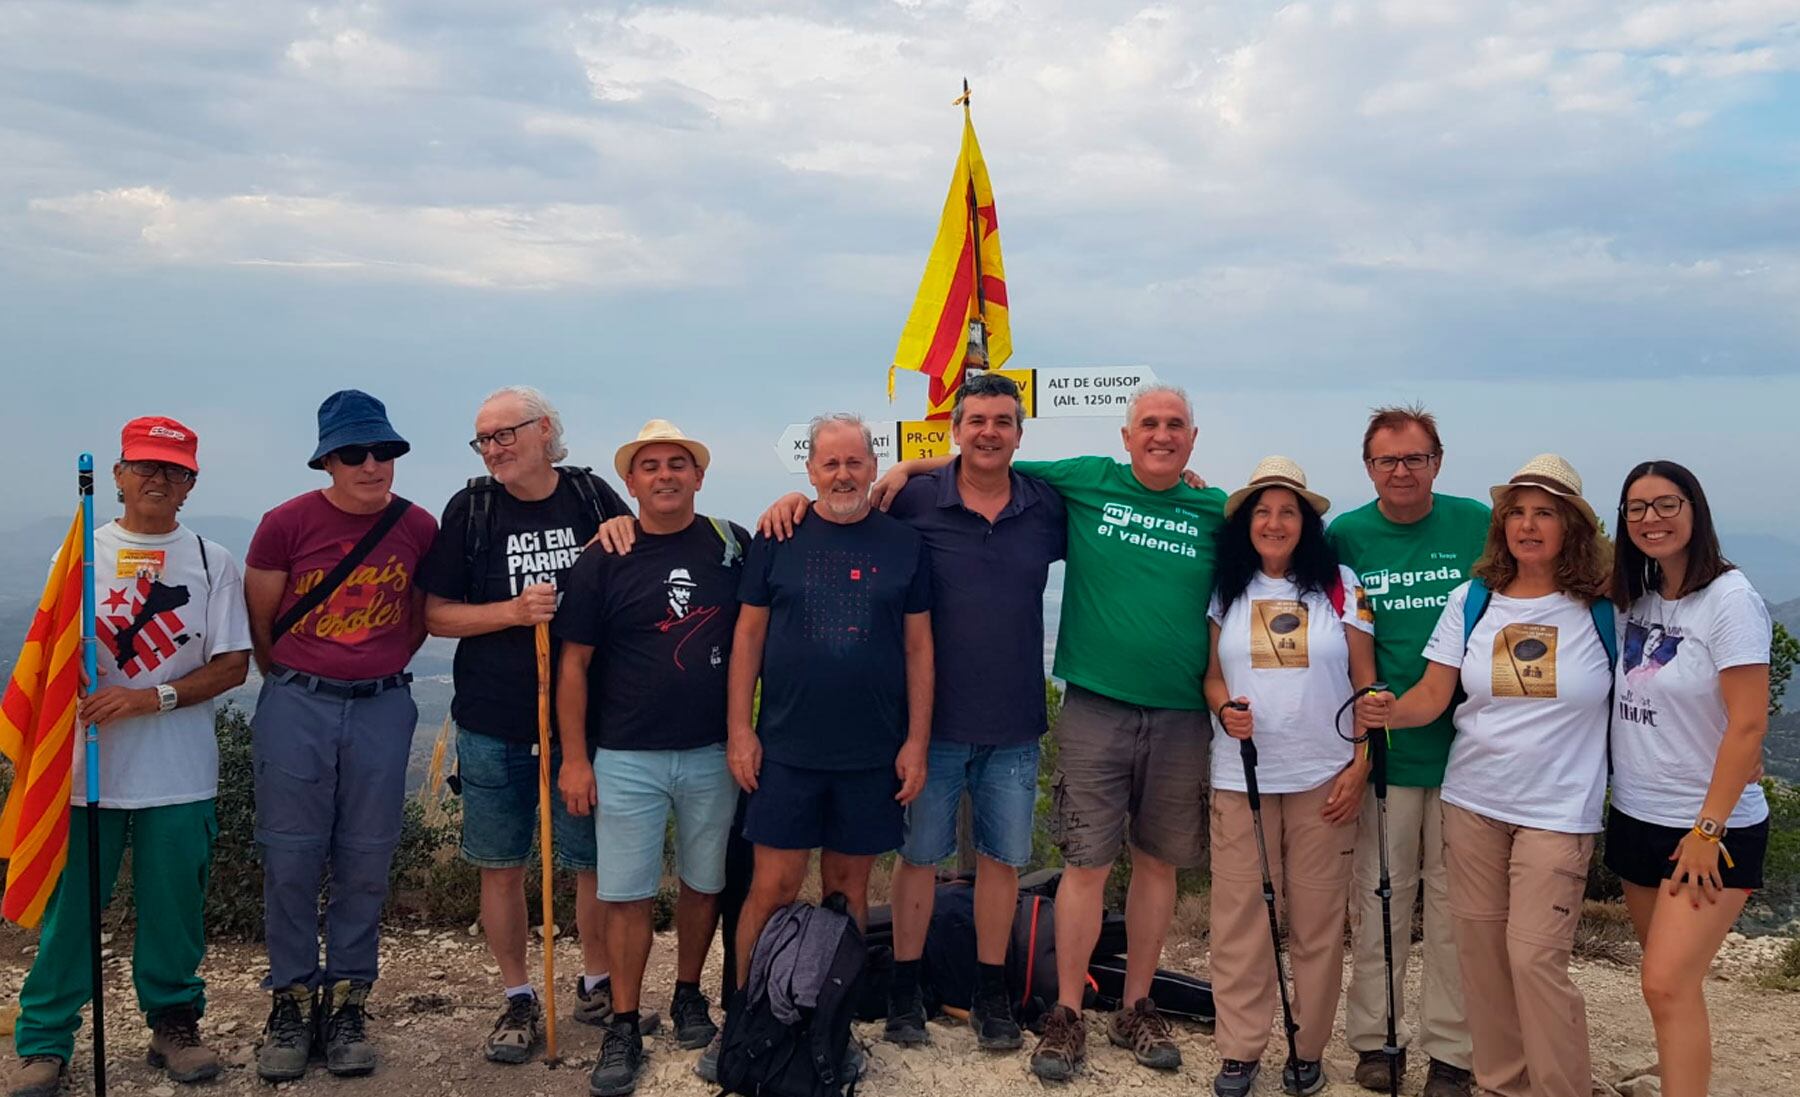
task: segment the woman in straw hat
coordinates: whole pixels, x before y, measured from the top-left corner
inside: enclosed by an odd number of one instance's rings
[[[1211,965],[1217,1014],[1216,1041],[1224,1064],[1213,1086],[1220,1097],[1237,1097],[1253,1088],[1276,1006],[1276,964],[1262,896],[1260,864],[1239,741],[1254,739],[1270,875],[1279,895],[1285,886],[1295,998],[1296,1056],[1283,1067],[1286,1092],[1310,1095],[1325,1085],[1319,1058],[1329,1038],[1341,985],[1344,912],[1352,870],[1355,827],[1370,763],[1335,731],[1334,716],[1354,691],[1375,677],[1373,625],[1355,575],[1338,563],[1320,521],[1330,501],[1307,489],[1304,470],[1286,457],[1269,457],[1260,462],[1248,484],[1228,497],[1217,541],[1217,581],[1209,612],[1212,646],[1204,691],[1223,734],[1213,738]]]
[[[1612,797],[1607,823],[1605,862],[1621,879],[1637,936],[1644,949],[1641,987],[1655,1026],[1663,1094],[1667,1097],[1705,1097],[1711,1069],[1711,1040],[1702,982],[1720,945],[1754,889],[1760,887],[1770,822],[1764,791],[1755,781],[1767,726],[1772,628],[1766,605],[1751,584],[1722,554],[1705,494],[1693,472],[1671,461],[1651,461],[1633,468],[1621,488],[1611,598],[1624,613],[1612,738]]]
[[[1431,664],[1422,680],[1397,701],[1382,693],[1359,699],[1357,716],[1365,726],[1417,727],[1438,716],[1461,685],[1464,696],[1453,715],[1456,732],[1442,788],[1449,894],[1465,994],[1469,1002],[1474,1074],[1483,1093],[1543,1097],[1588,1097],[1591,1085],[1585,1002],[1567,972],[1596,833],[1601,830],[1614,639],[1612,606],[1604,601],[1610,556],[1575,469],[1559,456],[1546,454],[1534,458],[1492,493],[1494,508],[1486,549],[1471,582],[1453,591],[1424,653]]]

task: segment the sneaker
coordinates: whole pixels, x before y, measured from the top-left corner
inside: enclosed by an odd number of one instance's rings
[[[534,993],[520,993],[508,997],[506,1006],[494,1026],[486,1043],[486,1058],[493,1063],[520,1064],[528,1061],[533,1051],[544,1041],[544,1013],[542,1004]]]
[[[926,1027],[927,1019],[921,990],[915,987],[912,993],[904,1000],[897,1001],[890,995],[887,1016],[883,1037],[886,1041],[904,1046],[924,1045],[931,1042]]]
[[[304,984],[295,984],[273,992],[271,1009],[257,1053],[257,1074],[263,1081],[273,1083],[295,1080],[305,1076],[315,1037],[315,1001],[312,993]]]
[[[378,1057],[366,1034],[366,1002],[372,987],[371,983],[340,980],[323,989],[319,1012],[320,1043],[324,1049],[327,1068],[334,1076],[347,1077],[368,1075],[376,1069]]]
[[[575,981],[577,1004],[573,1014],[576,1021],[603,1028],[611,1024],[614,1012],[611,979],[605,980],[591,992],[586,990],[584,978],[578,975]],[[661,1015],[653,1011],[643,1011],[640,1016],[639,1032],[646,1036],[656,1033],[660,1027]]]
[[[671,1022],[674,1027],[677,1046],[685,1051],[707,1047],[719,1033],[719,1028],[710,1015],[710,1002],[704,994],[698,991],[678,987],[671,1003]]]
[[[616,1022],[604,1028],[599,1058],[589,1078],[588,1090],[593,1097],[623,1097],[634,1092],[644,1061],[642,1037],[630,1024]]]
[[[66,1081],[68,1073],[66,1061],[59,1056],[48,1054],[34,1054],[23,1057],[20,1068],[15,1074],[13,1086],[9,1091],[9,1097],[53,1097],[60,1092]]]
[[[194,1083],[212,1079],[220,1073],[221,1065],[218,1054],[202,1043],[198,1028],[199,1014],[191,1005],[161,1011],[154,1020],[147,1055],[148,1065],[165,1070],[170,1079],[179,1083]]]
[[[1358,1061],[1354,1074],[1354,1081],[1364,1089],[1381,1093],[1390,1093],[1389,1066],[1387,1054],[1377,1049],[1358,1052]],[[1403,1079],[1406,1068],[1406,1049],[1399,1050],[1395,1063],[1399,1074]]]
[[[1153,1069],[1173,1071],[1179,1069],[1182,1060],[1168,1023],[1157,1011],[1153,1001],[1147,997],[1138,1000],[1130,1009],[1120,1009],[1112,1015],[1108,1028],[1108,1038],[1114,1045],[1132,1050],[1139,1064]]]
[[[1422,1097],[1470,1097],[1473,1087],[1471,1072],[1433,1058],[1429,1062],[1428,1071]]]
[[[1221,1060],[1221,1068],[1213,1081],[1213,1091],[1216,1097],[1244,1097],[1251,1092],[1260,1073],[1260,1063],[1226,1058]]]
[[[1291,1058],[1284,1065],[1282,1077],[1283,1091],[1295,1097],[1308,1097],[1324,1088],[1326,1082],[1320,1061]]]
[[[1059,1002],[1044,1018],[1042,1035],[1031,1056],[1030,1068],[1037,1077],[1049,1081],[1068,1081],[1085,1059],[1086,1043],[1086,1029],[1082,1017]]]
[[[722,1050],[723,1037],[722,1033],[714,1037],[696,1063],[694,1069],[695,1074],[710,1085],[718,1085],[718,1075],[719,1061]]]
[[[968,1021],[976,1034],[979,1048],[986,1050],[1015,1050],[1022,1046],[1022,1030],[1013,1016],[1009,997],[1003,993],[978,993],[971,1005]]]

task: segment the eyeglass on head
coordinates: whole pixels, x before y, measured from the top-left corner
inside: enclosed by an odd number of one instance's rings
[[[511,426],[501,428],[491,433],[478,434],[467,443],[476,454],[481,454],[489,442],[504,447],[511,447],[517,439],[517,431],[536,422],[537,417]]]
[[[407,452],[405,444],[392,442],[384,442],[371,445],[355,445],[340,447],[331,453],[342,464],[352,467],[362,466],[371,454],[377,462],[384,463],[391,462]]]
[[[1391,473],[1400,465],[1411,471],[1418,471],[1425,468],[1436,460],[1437,454],[1421,453],[1412,453],[1404,455],[1388,455],[1367,459],[1367,464],[1381,472]]]
[[[197,475],[195,471],[172,463],[150,460],[121,461],[122,467],[144,480],[149,480],[159,475],[172,485],[181,485],[193,482]]]
[[[1639,500],[1630,500],[1621,508],[1626,522],[1636,523],[1644,521],[1652,509],[1658,517],[1673,518],[1680,514],[1687,502],[1685,498],[1678,495],[1671,494],[1657,497],[1649,501]]]

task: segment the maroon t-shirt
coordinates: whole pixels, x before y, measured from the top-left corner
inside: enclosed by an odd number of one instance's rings
[[[346,681],[384,677],[402,671],[412,657],[412,591],[419,563],[436,537],[437,521],[424,508],[412,506],[333,594],[273,642],[272,660],[297,671]],[[247,567],[287,573],[288,578],[276,619],[331,571],[380,518],[380,512],[356,515],[337,508],[318,490],[285,502],[265,514],[254,535],[246,559]]]

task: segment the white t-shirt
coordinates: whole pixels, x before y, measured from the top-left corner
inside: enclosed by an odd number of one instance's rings
[[[1423,654],[1429,661],[1461,669],[1460,681],[1467,698],[1453,713],[1455,732],[1441,793],[1444,801],[1510,824],[1566,833],[1601,832],[1606,779],[1607,713],[1612,668],[1587,604],[1562,592],[1524,600],[1493,593],[1464,650],[1463,621],[1470,586],[1467,582],[1452,592]]]
[[[1353,758],[1353,746],[1334,730],[1334,714],[1352,694],[1346,625],[1372,635],[1374,629],[1357,578],[1348,567],[1339,567],[1344,596],[1341,615],[1325,592],[1311,591],[1301,598],[1295,581],[1258,574],[1225,612],[1215,594],[1207,616],[1221,626],[1217,654],[1230,695],[1248,697],[1253,715],[1259,790],[1270,794],[1308,791],[1335,777]],[[1214,715],[1212,770],[1214,787],[1246,791],[1239,741],[1225,734]],[[1345,733],[1354,734],[1353,714],[1344,714]]]
[[[1671,602],[1654,592],[1642,596],[1619,621],[1621,657],[1615,685],[1616,705],[1612,735],[1613,805],[1635,818],[1662,826],[1690,827],[1701,811],[1728,720],[1718,674],[1727,668],[1770,663],[1772,623],[1764,602],[1739,570],[1722,574],[1701,590]],[[1752,826],[1769,816],[1761,785],[1747,785],[1728,821],[1727,827]]]
[[[180,526],[166,535],[129,534],[114,521],[95,529],[98,687],[149,688],[184,677],[222,653],[250,650],[251,641],[239,566],[224,547],[207,540],[203,567],[199,535]],[[212,700],[168,712],[120,720],[99,728],[101,807],[136,809],[206,800],[217,795],[218,757]],[[86,804],[85,728],[76,729],[71,803]]]

